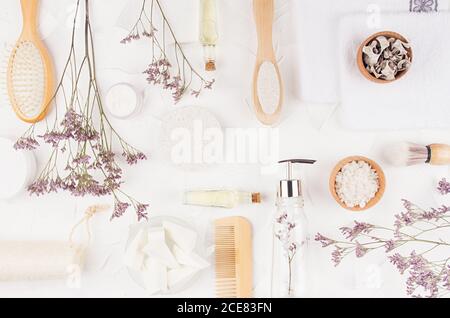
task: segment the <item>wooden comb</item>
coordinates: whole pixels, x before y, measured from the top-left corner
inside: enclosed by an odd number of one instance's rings
[[[249,221],[242,217],[230,217],[216,220],[215,225],[215,261],[216,283],[216,294],[218,298],[252,298],[253,274],[253,270],[252,231],[252,227]]]

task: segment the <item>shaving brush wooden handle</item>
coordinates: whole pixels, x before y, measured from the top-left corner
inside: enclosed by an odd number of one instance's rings
[[[440,144],[432,144],[428,146],[431,154],[429,163],[432,165],[450,165],[450,145]]]

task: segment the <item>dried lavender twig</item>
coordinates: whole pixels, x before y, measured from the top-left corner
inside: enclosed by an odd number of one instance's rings
[[[152,85],[160,85],[163,89],[171,92],[175,103],[177,103],[189,89],[193,96],[198,97],[203,89],[211,89],[215,81],[206,79],[194,68],[185,54],[181,45],[178,41],[172,28],[163,10],[159,0],[143,1],[140,13],[137,20],[126,37],[120,42],[126,44],[144,38],[150,39],[152,47],[152,59],[148,68],[143,72],[147,77],[147,82]],[[174,40],[174,50],[173,54],[176,62],[176,66],[174,71],[173,65],[170,61],[169,55],[166,49],[166,28],[169,32],[169,36]],[[162,19],[162,24],[159,29],[155,26],[154,11],[158,11]],[[190,89],[195,81],[199,82],[197,89]],[[147,9],[148,1],[150,2],[149,15]]]
[[[113,195],[115,202],[115,206],[112,218],[121,217],[130,206],[134,208],[139,220],[146,219],[148,205],[139,202],[121,190],[122,180],[122,169],[117,163],[115,154],[112,149],[115,140],[121,148],[122,154],[128,164],[132,165],[147,158],[144,154],[126,142],[116,131],[111,124],[105,113],[96,78],[94,43],[90,20],[89,0],[85,0],[84,31],[84,46],[82,59],[79,63],[75,44],[77,19],[81,4],[81,0],[77,0],[76,10],[73,25],[69,55],[52,101],[55,105],[55,119],[50,128],[47,122],[46,132],[38,136],[44,143],[53,146],[49,159],[36,180],[27,188],[30,194],[38,196],[60,191],[67,191],[77,197],[83,197],[87,195],[100,196]],[[32,150],[40,146],[35,134],[36,125],[32,125],[16,143],[14,148]],[[64,112],[64,116],[59,118],[60,107]]]
[[[355,221],[353,226],[340,228],[341,233],[345,236],[345,240],[337,240],[331,239],[319,233],[315,236],[315,240],[321,243],[323,247],[333,246],[335,248],[331,255],[333,263],[338,266],[344,258],[354,254],[358,259],[375,250],[384,249],[390,262],[395,266],[402,275],[407,272],[406,291],[408,295],[415,297],[443,297],[450,294],[450,257],[443,259],[435,259],[429,254],[439,249],[450,255],[450,242],[448,238],[450,226],[450,207],[444,206],[436,209],[424,210],[407,200],[403,200],[403,205],[406,211],[396,215],[393,227],[389,228]],[[421,246],[421,252],[415,249],[403,256],[398,250],[411,244]],[[445,180],[439,187],[445,186]],[[442,190],[443,195],[449,193]]]

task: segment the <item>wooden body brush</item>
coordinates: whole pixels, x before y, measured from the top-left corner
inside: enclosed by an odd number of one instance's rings
[[[258,46],[255,68],[253,78],[253,104],[256,115],[259,121],[266,125],[272,125],[277,122],[281,114],[283,99],[283,87],[280,73],[276,59],[275,52],[273,45],[273,34],[274,4],[274,0],[253,0],[254,14],[257,32]],[[265,112],[269,109],[275,109],[272,113]]]
[[[54,77],[53,72],[53,68],[49,54],[39,35],[37,28],[37,17],[39,4],[39,0],[21,0],[21,4],[23,19],[23,28],[20,37],[13,50],[9,60],[7,75],[7,86],[9,98],[13,108],[18,117],[22,120],[29,123],[35,123],[43,119],[47,114],[53,94]]]
[[[252,232],[252,228],[250,223],[247,219],[240,217],[231,217],[220,219],[215,222],[215,251],[216,293],[218,298],[248,298],[252,297],[253,283],[253,271]]]
[[[403,143],[396,145],[387,151],[386,155],[388,159],[393,165],[400,166],[409,166],[427,163],[433,165],[450,165],[450,145],[440,144],[433,144],[426,146],[410,143]]]

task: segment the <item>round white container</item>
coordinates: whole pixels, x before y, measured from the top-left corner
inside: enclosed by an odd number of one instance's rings
[[[17,150],[13,149],[14,143],[10,138],[0,137],[0,153],[2,154],[0,157],[0,165],[3,169],[2,176],[0,179],[0,200],[7,200],[12,199],[23,192],[33,180],[36,174],[36,161],[33,152],[24,150]]]
[[[124,83],[118,83],[110,88],[106,94],[105,103],[107,109],[109,114],[116,118],[121,119],[127,119],[132,117],[139,113],[142,107],[143,98],[130,84]]]

